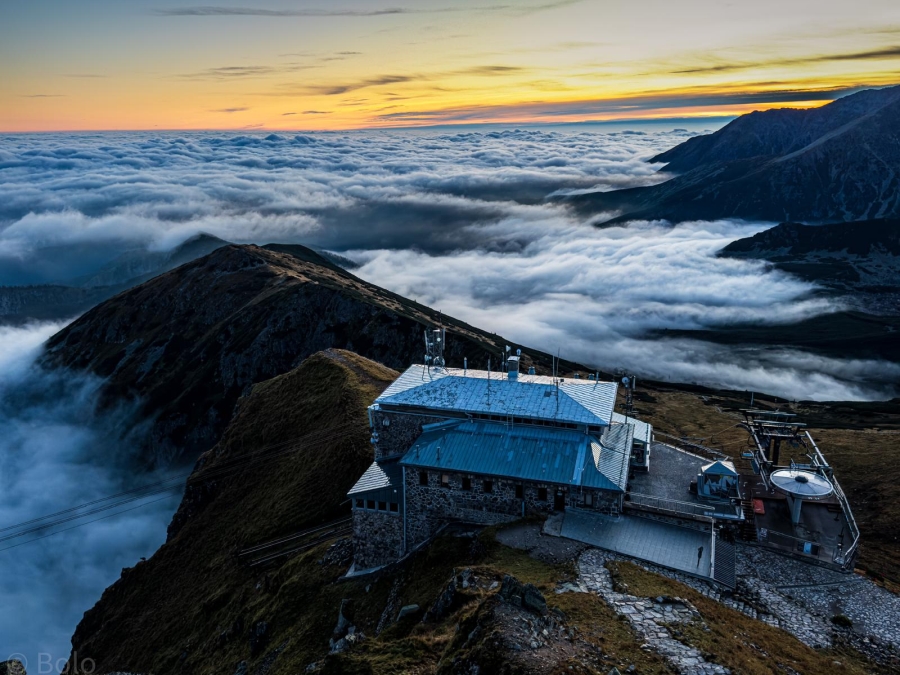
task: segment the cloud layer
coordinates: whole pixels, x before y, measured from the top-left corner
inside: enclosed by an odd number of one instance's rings
[[[421,133],[285,134],[108,134],[17,136],[0,137],[0,284],[41,282],[73,275],[72,268],[91,266],[128,246],[168,247],[200,230],[234,241],[300,241],[333,248],[401,247],[411,243],[424,250],[450,250],[467,246],[471,225],[496,223],[509,210],[538,208],[546,195],[560,189],[625,187],[660,181],[655,169],[642,160],[685,139],[689,133],[635,134],[556,133],[513,131],[490,133],[436,134]],[[42,264],[53,255],[52,267]]]
[[[351,256],[365,263],[356,274],[479,326],[555,353],[559,349],[563,357],[609,370],[624,368],[649,378],[769,392],[794,399],[841,400],[895,396],[900,375],[900,365],[826,358],[778,347],[723,347],[697,341],[652,338],[655,330],[713,328],[738,323],[790,323],[840,308],[840,303],[815,295],[813,286],[754,261],[716,258],[715,253],[732,240],[755,233],[765,226],[727,221],[686,223],[674,228],[658,223],[634,222],[625,227],[594,229],[552,218],[525,220],[514,216],[478,233],[483,238],[492,231],[494,244],[445,255],[432,255],[412,250],[352,251]]]
[[[94,406],[99,382],[93,378],[62,373],[45,373],[33,365],[41,343],[61,326],[52,323],[19,328],[0,327],[0,459],[0,473],[5,479],[0,495],[0,537],[11,534],[10,526],[52,513],[140,484],[154,482],[151,476],[136,477],[127,468],[133,439],[141,430],[134,427],[129,408],[98,413]],[[148,556],[164,541],[167,523],[179,500],[173,493],[161,501],[46,538],[46,534],[87,521],[80,518],[24,537],[0,542],[0,571],[0,592],[5,610],[0,616],[0,662],[17,653],[24,657],[29,672],[50,672],[45,665],[67,659],[72,632],[83,613],[95,603],[104,589],[117,579],[122,568],[134,565],[141,556]]]
[[[674,229],[659,223],[632,223],[627,227],[596,229],[550,197],[594,189],[602,190],[653,183],[666,178],[644,160],[692,135],[687,131],[599,133],[576,128],[570,131],[530,130],[460,133],[434,131],[309,134],[125,134],[10,136],[0,140],[0,283],[32,283],[67,278],[94,268],[129,247],[168,248],[202,230],[235,242],[296,242],[347,252],[364,264],[359,273],[367,279],[511,338],[607,369],[623,367],[651,377],[765,391],[794,398],[836,399],[881,398],[896,394],[894,366],[823,359],[772,348],[735,349],[695,342],[654,339],[653,330],[718,327],[740,322],[787,323],[841,308],[840,303],[817,296],[813,287],[756,262],[716,258],[715,253],[728,242],[763,229],[768,224],[723,222],[686,224]]]

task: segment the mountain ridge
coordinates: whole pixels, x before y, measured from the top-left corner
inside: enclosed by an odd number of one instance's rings
[[[866,90],[835,101],[820,108],[804,110],[774,110],[743,115],[713,134],[695,137],[649,160],[666,163],[664,171],[676,173],[675,177],[656,185],[602,193],[597,192],[565,198],[576,210],[588,215],[612,212],[616,214],[605,222],[612,224],[638,219],[679,221],[729,218],[780,222],[793,220],[812,223],[843,222],[900,217],[900,86],[876,90]]]
[[[362,280],[312,250],[293,245],[288,254],[251,245],[228,245],[105,301],[49,339],[42,365],[89,371],[105,379],[103,400],[138,399],[142,417],[151,423],[148,444],[141,455],[150,465],[190,460],[213,445],[233,415],[235,403],[255,383],[287,372],[312,354],[329,348],[346,348],[399,370],[422,358],[422,330],[443,323],[454,339],[448,340],[446,356],[449,363],[482,363],[501,354],[505,345],[519,346]],[[551,356],[529,349],[525,361],[543,371],[549,370]]]
[[[143,250],[127,251],[94,272],[54,283],[22,286],[0,286],[0,324],[22,324],[32,321],[70,319],[125,290],[213,251],[228,242],[209,234],[200,233],[191,237],[169,251],[154,252]]]

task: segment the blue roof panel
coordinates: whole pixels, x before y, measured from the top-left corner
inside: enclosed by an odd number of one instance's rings
[[[526,426],[512,426],[488,422],[461,422],[453,427],[444,427],[423,433],[399,463],[405,466],[504,477],[574,486],[581,485],[624,492],[623,476],[627,478],[627,455],[601,445],[601,440],[581,432],[563,429]],[[596,454],[588,449],[595,444],[600,448]]]
[[[515,380],[509,380],[505,374],[471,370],[427,368],[421,365],[413,365],[405,372],[377,399],[375,403],[441,410],[500,415],[532,419],[602,426],[610,425],[617,389],[617,383],[575,379],[563,380],[557,388],[553,378],[534,375],[521,375]]]

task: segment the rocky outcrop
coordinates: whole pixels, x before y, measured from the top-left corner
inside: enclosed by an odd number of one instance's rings
[[[21,661],[15,660],[10,660],[8,661],[0,662],[0,675],[26,675],[26,671]]]
[[[537,588],[531,584],[523,584],[510,575],[505,575],[498,594],[507,601],[524,608],[535,613],[543,615],[547,612],[547,604],[545,598]]]

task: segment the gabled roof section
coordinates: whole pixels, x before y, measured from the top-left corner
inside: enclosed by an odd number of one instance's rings
[[[549,420],[568,423],[606,426],[610,424],[617,388],[617,383],[588,380],[566,379],[556,386],[552,377],[520,374],[518,380],[509,380],[505,373],[490,373],[486,371],[428,368],[421,365],[413,365],[405,372],[375,401],[379,404],[424,408],[437,411],[452,411],[509,416],[539,420]]]
[[[737,476],[738,474],[732,462],[727,460],[718,460],[706,465],[701,468],[702,473],[707,474],[716,475]]]
[[[347,494],[352,496],[392,487],[399,487],[402,483],[402,470],[398,463],[394,460],[379,464],[379,462],[373,462]]]
[[[591,460],[596,471],[592,472],[586,469],[583,484],[590,487],[625,490],[627,484],[628,470],[634,431],[634,427],[630,424],[617,424],[608,428],[600,439],[591,438]]]
[[[500,423],[478,421],[443,427],[424,432],[399,463],[404,466],[574,486],[582,485],[623,492],[628,457],[605,450],[601,463],[595,462],[590,448],[593,443],[601,443],[597,437],[573,430],[523,425],[510,427]]]
[[[652,425],[632,417],[627,416],[613,411],[612,416],[612,424],[631,424],[634,428],[634,440],[649,445],[652,441]]]

